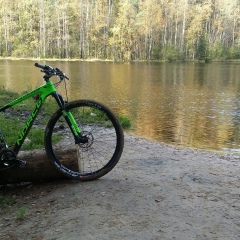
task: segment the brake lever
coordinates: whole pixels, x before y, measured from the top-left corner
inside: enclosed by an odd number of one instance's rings
[[[64,80],[66,78],[68,80],[70,79],[68,78],[67,78],[65,73],[63,73],[60,69],[56,68],[55,69],[55,74],[62,80]]]
[[[69,80],[69,78],[67,77],[65,73],[63,73],[65,79]]]

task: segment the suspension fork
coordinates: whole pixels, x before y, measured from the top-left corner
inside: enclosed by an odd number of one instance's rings
[[[70,111],[68,110],[66,110],[66,103],[63,99],[61,95],[55,92],[51,94],[54,97],[58,104],[67,123],[70,128],[75,140],[76,145],[77,144],[82,143],[86,143],[88,142],[88,138],[87,137],[82,135],[81,131],[78,126],[74,117]]]

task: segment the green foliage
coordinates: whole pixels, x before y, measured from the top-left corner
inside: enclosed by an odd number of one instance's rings
[[[177,61],[178,59],[178,52],[175,48],[174,50],[174,46],[169,46],[166,51],[165,54],[164,58],[168,60],[170,62]]]
[[[0,209],[6,206],[9,206],[14,204],[14,200],[12,198],[4,196],[0,196]]]
[[[208,49],[207,42],[206,38],[204,34],[202,34],[199,39],[198,46],[197,45],[196,55],[198,60],[206,60],[208,57]]]
[[[20,132],[23,128],[23,124],[20,123],[16,124],[16,121],[11,119],[12,118],[7,118],[2,115],[0,115],[1,129],[4,135],[4,137],[9,146],[15,145],[14,144],[16,140],[17,136],[19,136]]]
[[[215,45],[209,48],[209,54],[212,59],[224,59],[228,58],[228,51],[220,42],[216,42]]]
[[[23,220],[26,214],[26,208],[22,207],[20,208],[18,208],[16,212],[16,219],[19,220]]]
[[[125,129],[129,129],[131,126],[131,120],[128,118],[124,116],[120,115],[118,115],[118,118],[122,127]]]
[[[43,148],[44,144],[44,129],[40,129],[32,128],[28,135],[27,140],[26,139],[23,145],[23,150],[25,150],[38,149]]]
[[[2,1],[1,7],[0,21],[3,23],[0,30],[0,37],[2,41],[0,45],[0,55],[4,57],[13,56],[17,57],[54,58],[81,58],[85,59],[92,58],[122,60],[137,60],[166,59],[170,61],[175,61],[184,57],[193,58],[197,55],[198,59],[203,60],[208,57],[239,58],[240,26],[239,21],[239,14],[240,0],[224,0],[214,1],[214,4],[208,4],[210,1],[201,1],[171,0],[167,1],[149,0],[125,0],[103,1],[98,0],[88,1],[83,0],[61,1],[57,1],[20,0],[18,1]],[[217,47],[215,42],[219,42]],[[209,52],[204,51],[209,48]],[[203,31],[205,31],[203,39]]]
[[[232,46],[232,47],[228,49],[229,53],[229,57],[227,58],[232,59],[240,59],[240,53],[238,47]]]
[[[109,127],[113,126],[108,124],[110,124],[108,121],[109,118],[103,112],[96,109],[91,108],[87,109],[84,108],[80,113],[81,120],[86,123],[98,123],[105,127]],[[121,115],[117,115],[118,118],[122,127],[125,128],[130,128],[131,124],[131,120],[126,117]],[[73,114],[74,116],[74,112],[72,112]]]

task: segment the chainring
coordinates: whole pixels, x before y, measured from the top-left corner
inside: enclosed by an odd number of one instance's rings
[[[16,161],[16,156],[15,152],[9,149],[2,149],[0,152],[0,168],[1,170],[7,168],[14,166],[16,164],[17,160]]]

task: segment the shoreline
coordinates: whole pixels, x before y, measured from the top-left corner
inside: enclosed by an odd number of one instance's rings
[[[203,152],[215,154],[219,155],[234,156],[239,156],[240,158],[240,146],[238,151],[235,151],[235,147],[234,149],[228,148],[228,150],[220,149],[213,149],[201,147],[196,147],[186,146],[178,144],[169,143],[161,142],[155,139],[151,139],[151,138],[134,134],[132,131],[127,129],[125,133],[126,134],[134,138],[139,139],[140,139],[157,144],[163,145],[163,146],[175,148],[181,150],[179,149],[192,150],[198,152]]]
[[[27,58],[21,57],[1,57],[0,55],[0,60],[9,60],[18,61],[22,60],[33,61],[61,61],[68,62],[66,61],[74,62],[72,61],[87,62],[103,62],[122,63],[202,63],[206,64],[213,63],[222,63],[220,62],[227,63],[240,63],[240,59],[213,59],[206,62],[202,60],[193,60],[189,59],[182,61],[178,60],[174,61],[164,60],[140,60],[142,59],[136,60],[130,60],[132,61],[122,60],[107,59],[91,58],[84,59],[72,58],[51,58],[25,57]]]
[[[0,194],[14,199],[15,203],[11,206],[1,209],[2,213],[0,217],[0,238],[6,240],[15,239],[63,239],[79,239],[79,237],[87,239],[134,239],[138,240],[169,239],[187,240],[192,239],[202,240],[211,239],[240,239],[240,179],[239,175],[240,165],[239,156],[231,155],[221,155],[207,151],[188,149],[169,146],[129,135],[125,135],[125,146],[123,154],[119,162],[111,172],[99,180],[88,182],[81,182],[69,180],[28,184],[18,187],[1,188]],[[21,221],[16,219],[16,210],[22,207],[26,209],[26,214]]]

